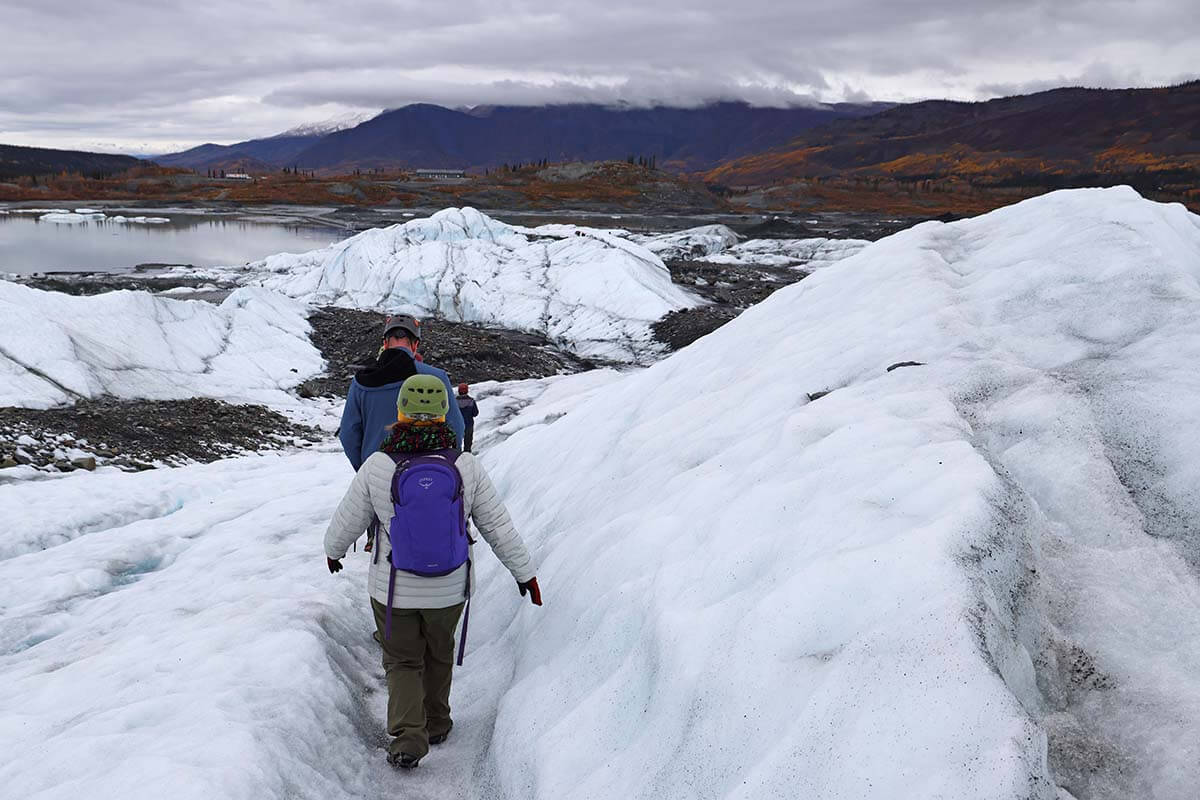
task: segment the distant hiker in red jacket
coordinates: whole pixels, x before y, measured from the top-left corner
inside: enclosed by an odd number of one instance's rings
[[[461,382],[458,386],[458,392],[456,399],[464,424],[464,452],[472,452],[474,421],[478,415],[479,411],[476,401],[468,395],[469,385]]]

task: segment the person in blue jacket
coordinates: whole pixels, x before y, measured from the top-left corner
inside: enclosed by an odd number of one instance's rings
[[[420,322],[410,315],[395,315],[387,318],[383,333],[383,348],[374,364],[359,371],[351,382],[338,436],[347,457],[356,472],[365,460],[379,449],[389,426],[395,422],[398,394],[405,379],[416,374],[435,375],[445,384],[448,396],[454,396],[450,381],[443,370],[428,365],[415,358],[420,339]],[[464,423],[462,415],[456,403],[451,403],[446,420],[456,435],[460,451],[463,443]]]

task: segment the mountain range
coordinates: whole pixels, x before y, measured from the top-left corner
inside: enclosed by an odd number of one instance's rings
[[[524,203],[508,194],[514,173],[497,167],[541,163],[622,161],[632,156],[657,168],[633,179],[618,170],[593,170],[586,187],[568,181],[566,173],[521,170],[522,191],[537,197],[536,207],[617,193],[633,204],[648,183],[678,182],[663,198],[687,194],[696,208],[726,204],[753,209],[799,208],[915,214],[976,213],[1057,187],[1130,184],[1145,196],[1200,206],[1200,80],[1171,87],[1114,90],[1071,87],[980,102],[934,100],[903,105],[871,104],[782,109],[756,108],[743,103],[721,103],[699,108],[616,108],[593,105],[492,106],[461,110],[421,104],[390,110],[366,120],[337,120],[231,145],[209,144],[154,159],[159,165],[194,170],[240,170],[277,175],[287,166],[333,181],[359,170],[359,185],[326,187],[272,183],[236,188],[216,184],[195,189],[193,200],[229,199],[241,202],[434,202],[414,194],[423,182],[396,185],[393,177],[368,174],[374,169],[461,168],[480,176],[436,202]],[[127,157],[0,146],[0,178],[76,172],[89,176],[110,174],[139,162]],[[176,176],[162,185],[89,187],[96,197],[187,190],[203,176]],[[7,199],[32,199],[30,186],[5,189]],[[74,184],[55,188],[59,196],[83,190]]]
[[[208,144],[154,159],[160,164],[201,170],[241,168],[266,171],[289,167],[328,173],[355,169],[440,167],[480,170],[533,161],[605,161],[635,156],[655,159],[658,166],[686,173],[710,169],[727,160],[773,148],[793,140],[799,132],[833,121],[873,114],[892,106],[886,103],[838,104],[812,108],[757,108],[744,103],[725,102],[698,108],[617,108],[584,104],[545,106],[484,106],[461,111],[428,104],[415,104],[388,111],[345,130],[317,134],[291,133],[229,145]]]

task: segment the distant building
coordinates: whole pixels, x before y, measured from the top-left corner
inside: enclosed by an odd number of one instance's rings
[[[233,173],[229,173],[225,176],[226,179],[237,180],[250,181],[254,179],[250,175],[246,173],[235,172]]]
[[[461,178],[465,178],[465,170],[459,169],[415,169],[415,176],[419,178],[446,179]]]

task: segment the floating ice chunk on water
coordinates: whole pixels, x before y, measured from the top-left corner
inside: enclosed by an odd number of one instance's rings
[[[140,216],[128,217],[121,215],[111,217],[107,218],[107,222],[122,224],[156,224],[169,223],[171,219],[163,217],[154,217]]]
[[[79,224],[102,220],[106,217],[103,213],[51,212],[43,214],[39,217],[40,221],[45,222],[63,224]]]

